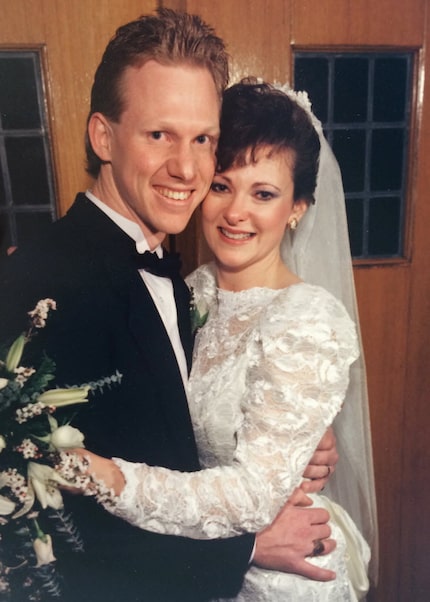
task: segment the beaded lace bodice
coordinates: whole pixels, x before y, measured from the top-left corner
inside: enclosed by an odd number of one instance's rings
[[[271,522],[285,501],[301,481],[301,476],[320,439],[341,408],[348,382],[349,367],[358,355],[355,328],[342,305],[322,288],[302,283],[280,290],[257,288],[236,292],[217,290],[211,266],[203,266],[188,279],[197,300],[204,300],[209,311],[206,325],[197,333],[193,363],[188,390],[190,410],[203,471],[195,473],[185,473],[116,460],[125,475],[127,484],[113,512],[140,527],[154,531],[198,538],[225,537],[245,532],[256,532]]]

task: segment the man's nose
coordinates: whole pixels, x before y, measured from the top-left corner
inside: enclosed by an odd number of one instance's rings
[[[189,181],[193,179],[196,173],[196,160],[192,146],[187,143],[176,144],[168,162],[168,171],[171,176],[185,181]]]

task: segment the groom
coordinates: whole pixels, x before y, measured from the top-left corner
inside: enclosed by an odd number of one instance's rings
[[[186,471],[199,470],[197,453],[183,384],[190,368],[191,346],[188,291],[180,277],[162,278],[139,263],[146,249],[162,256],[161,244],[167,235],[180,233],[207,192],[214,172],[221,94],[227,83],[227,58],[222,41],[198,18],[161,8],[157,15],[143,17],[120,28],[106,49],[95,76],[87,132],[88,171],[95,178],[91,191],[78,195],[68,214],[3,261],[0,273],[1,340],[25,327],[25,315],[40,298],[52,297],[57,303],[57,311],[52,313],[47,327],[34,338],[33,349],[44,350],[56,362],[58,385],[83,383],[119,372],[123,375],[121,385],[106,391],[81,410],[73,422],[85,433],[87,447],[96,453]],[[72,512],[85,543],[86,554],[58,554],[61,572],[65,575],[65,600],[85,602],[147,601],[152,602],[191,602],[235,595],[250,561],[269,568],[297,572],[313,579],[330,579],[332,574],[305,562],[320,538],[324,543],[324,554],[333,548],[325,510],[286,506],[276,522],[261,533],[217,541],[199,541],[148,533],[132,527],[106,513],[90,499],[70,496],[65,509]],[[337,454],[329,441],[329,450],[317,452],[314,466],[308,467],[307,476],[325,477]]]

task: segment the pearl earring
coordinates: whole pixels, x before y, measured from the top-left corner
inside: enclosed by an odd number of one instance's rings
[[[289,229],[295,231],[298,225],[298,221],[294,216],[288,223],[288,225]]]

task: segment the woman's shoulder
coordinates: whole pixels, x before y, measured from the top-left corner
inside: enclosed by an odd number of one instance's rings
[[[324,333],[328,336],[332,336],[333,331],[337,333],[342,332],[348,333],[348,337],[355,338],[355,326],[343,304],[328,291],[319,286],[302,282],[286,288],[281,291],[265,309],[261,317],[261,329],[272,334],[282,334],[283,332],[312,333],[316,336]]]

